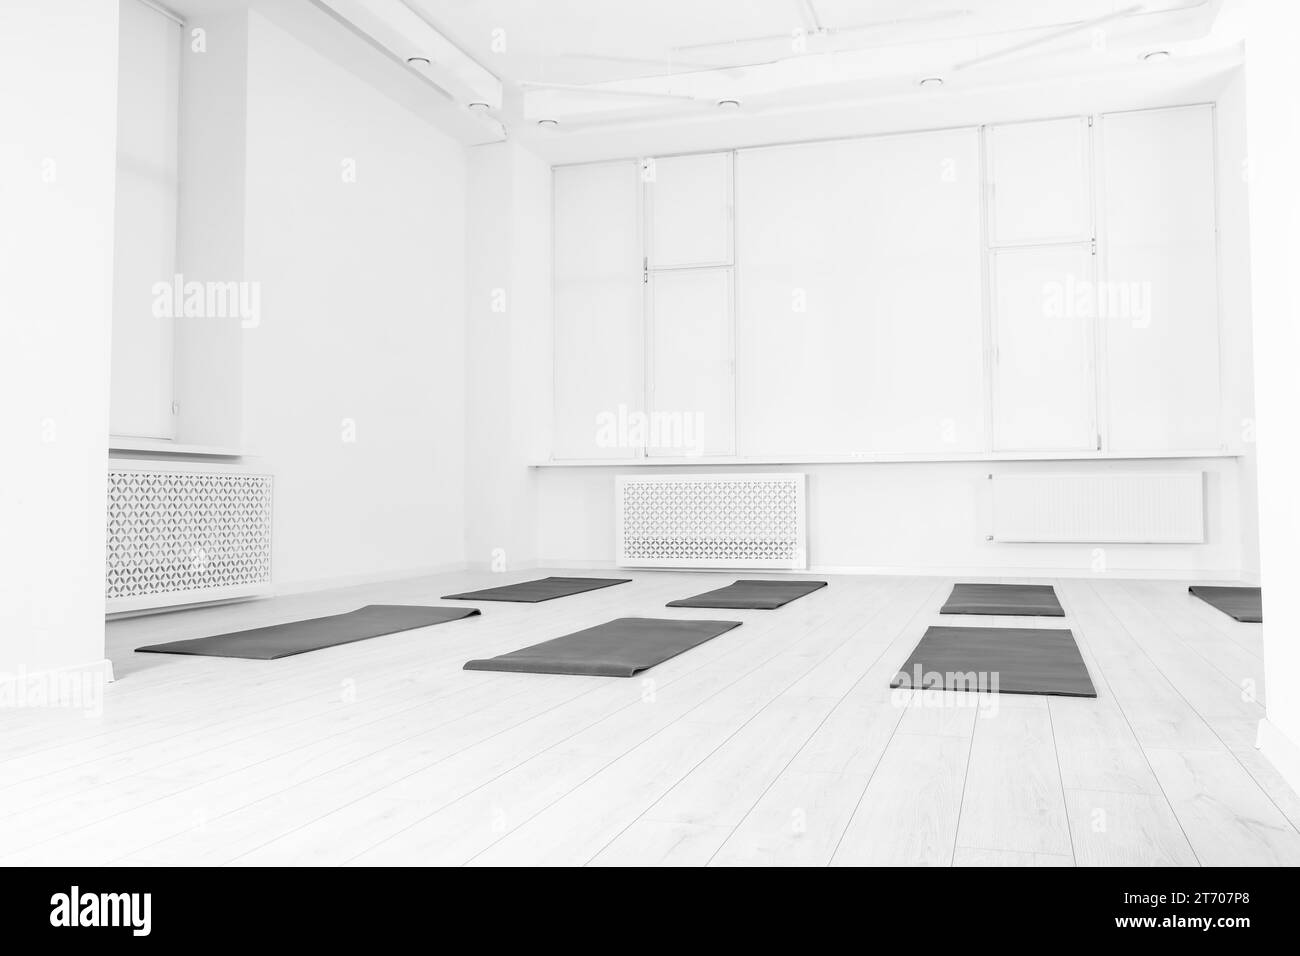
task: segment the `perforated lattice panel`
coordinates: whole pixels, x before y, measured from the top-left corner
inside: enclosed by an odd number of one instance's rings
[[[718,476],[619,476],[619,564],[627,566],[773,568],[801,568],[806,566],[805,476],[801,474]]]
[[[194,592],[269,584],[271,577],[272,476],[216,472],[178,472],[110,469],[108,480],[107,569],[106,597],[111,601],[176,594],[178,602]]]

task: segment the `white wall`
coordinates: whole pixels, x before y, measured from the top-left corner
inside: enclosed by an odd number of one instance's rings
[[[988,474],[1166,473],[1189,470],[1207,471],[1207,545],[1105,545],[1103,555],[1106,572],[1162,576],[1172,572],[1203,579],[1234,578],[1240,565],[1239,486],[1235,463],[1225,459],[1106,462],[986,462],[892,463],[756,467],[761,472],[795,471],[808,473],[809,566],[826,571],[878,571],[888,573],[1093,574],[1097,556],[1094,545],[1012,544],[985,541],[992,528]],[[603,467],[539,468],[538,552],[544,564],[556,566],[600,566],[613,562],[615,527],[614,475],[632,470]],[[635,474],[672,473],[673,469],[637,467]],[[724,470],[714,465],[690,470],[707,473]]]
[[[468,153],[467,250],[468,327],[466,345],[467,395],[465,540],[469,565],[504,570],[536,561],[536,475],[526,466],[549,449],[550,394],[550,314],[551,178],[549,166],[521,147],[507,143],[472,148]]]
[[[138,0],[121,0],[120,28],[114,291],[111,378],[110,430],[113,435],[164,438],[173,437],[173,318],[153,314],[153,292],[156,282],[170,281],[176,270],[181,27],[176,21]]]
[[[6,540],[0,573],[0,675],[94,664],[104,658],[104,522],[112,285],[118,19],[117,4],[94,0],[9,0],[0,6],[0,170],[3,195],[0,235],[0,432],[4,435],[6,468],[0,499],[0,524]]]
[[[1294,787],[1300,788],[1300,696],[1293,691],[1294,675],[1300,667],[1300,643],[1285,604],[1300,575],[1300,496],[1296,493],[1300,462],[1295,435],[1295,417],[1300,405],[1300,305],[1295,282],[1296,263],[1300,261],[1300,196],[1295,177],[1300,164],[1300,112],[1294,94],[1298,79],[1292,40],[1300,27],[1300,13],[1292,2],[1260,0],[1249,10],[1246,71],[1246,98],[1250,168],[1251,288],[1254,314],[1255,391],[1259,426],[1258,454],[1262,583],[1265,597],[1264,651],[1267,688],[1267,719],[1260,725],[1260,747]]]
[[[1259,514],[1258,509],[1255,410],[1252,345],[1251,254],[1245,71],[1237,68],[1231,74],[1217,100],[1216,119],[1218,146],[1218,203],[1220,300],[1223,318],[1220,342],[1223,369],[1224,429],[1227,439],[1241,447],[1242,531],[1243,576],[1255,582],[1259,577]]]
[[[178,220],[177,269],[189,281],[225,283],[244,279],[245,192],[247,71],[249,14],[240,3],[187,22],[181,58],[180,182]],[[174,394],[178,408],[173,437],[183,443],[239,448],[242,437],[242,336],[238,319],[209,317],[177,320],[174,324]],[[195,29],[202,30],[200,48],[196,49]]]
[[[463,563],[465,491],[465,160],[462,148],[442,133],[255,12],[249,16],[243,275],[261,286],[261,324],[243,330],[243,432],[251,469],[275,474],[274,576],[278,588],[394,576]]]

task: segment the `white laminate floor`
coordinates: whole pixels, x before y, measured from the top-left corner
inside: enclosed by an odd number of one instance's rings
[[[1066,619],[938,617],[953,579],[830,576],[830,586],[776,611],[698,611],[662,605],[733,580],[731,576],[670,572],[568,572],[636,578],[633,583],[535,605],[483,602],[481,617],[268,662],[133,653],[134,646],[349,610],[367,603],[438,603],[441,594],[565,571],[457,574],[123,620],[108,625],[108,645],[119,679],[106,688],[100,716],[40,706],[0,711],[0,864],[228,864],[1141,865],[1300,864],[1300,799],[1253,747],[1264,687],[1259,625],[1239,624],[1187,594],[1185,583],[1080,579],[1054,580]],[[1070,627],[1100,692],[1097,699],[893,692],[888,682],[930,623]],[[466,672],[464,664],[622,616],[736,619],[743,625],[632,680]]]

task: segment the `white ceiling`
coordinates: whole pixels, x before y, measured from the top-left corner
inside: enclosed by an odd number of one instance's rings
[[[771,61],[790,56],[797,30],[805,35],[807,52],[866,49],[939,40],[984,38],[1015,42],[998,34],[1063,28],[1139,7],[1145,16],[1217,6],[1216,0],[872,0],[406,0],[478,60],[505,80],[593,83]]]
[[[504,84],[501,107],[475,114],[477,135],[498,138],[503,124],[509,136],[557,162],[784,141],[816,135],[849,135],[878,128],[887,116],[897,129],[1033,115],[1058,101],[1060,110],[1091,111],[1199,99],[1240,62],[1240,9],[1246,0],[346,0],[360,6],[405,5]],[[468,109],[449,85],[439,90],[421,78],[440,113]],[[366,34],[371,46],[385,47],[392,69],[413,74],[403,63],[410,52]],[[917,82],[924,76],[943,76],[942,89],[921,89]],[[1143,61],[1154,50],[1169,50],[1174,57],[1161,63]],[[722,99],[740,100],[740,110],[722,111],[716,105]],[[313,0],[319,9],[337,0]],[[259,5],[286,0],[252,0]]]

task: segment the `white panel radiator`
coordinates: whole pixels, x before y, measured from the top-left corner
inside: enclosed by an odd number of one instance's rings
[[[108,474],[106,610],[113,612],[246,596],[267,591],[271,579],[272,477],[244,472],[156,463],[132,464],[114,460]]]
[[[807,566],[806,476],[799,474],[690,475],[617,476],[617,565],[631,567],[802,569]]]
[[[1001,542],[1145,543],[1203,543],[1205,539],[1202,471],[1167,474],[1082,475],[993,475],[993,540]]]

